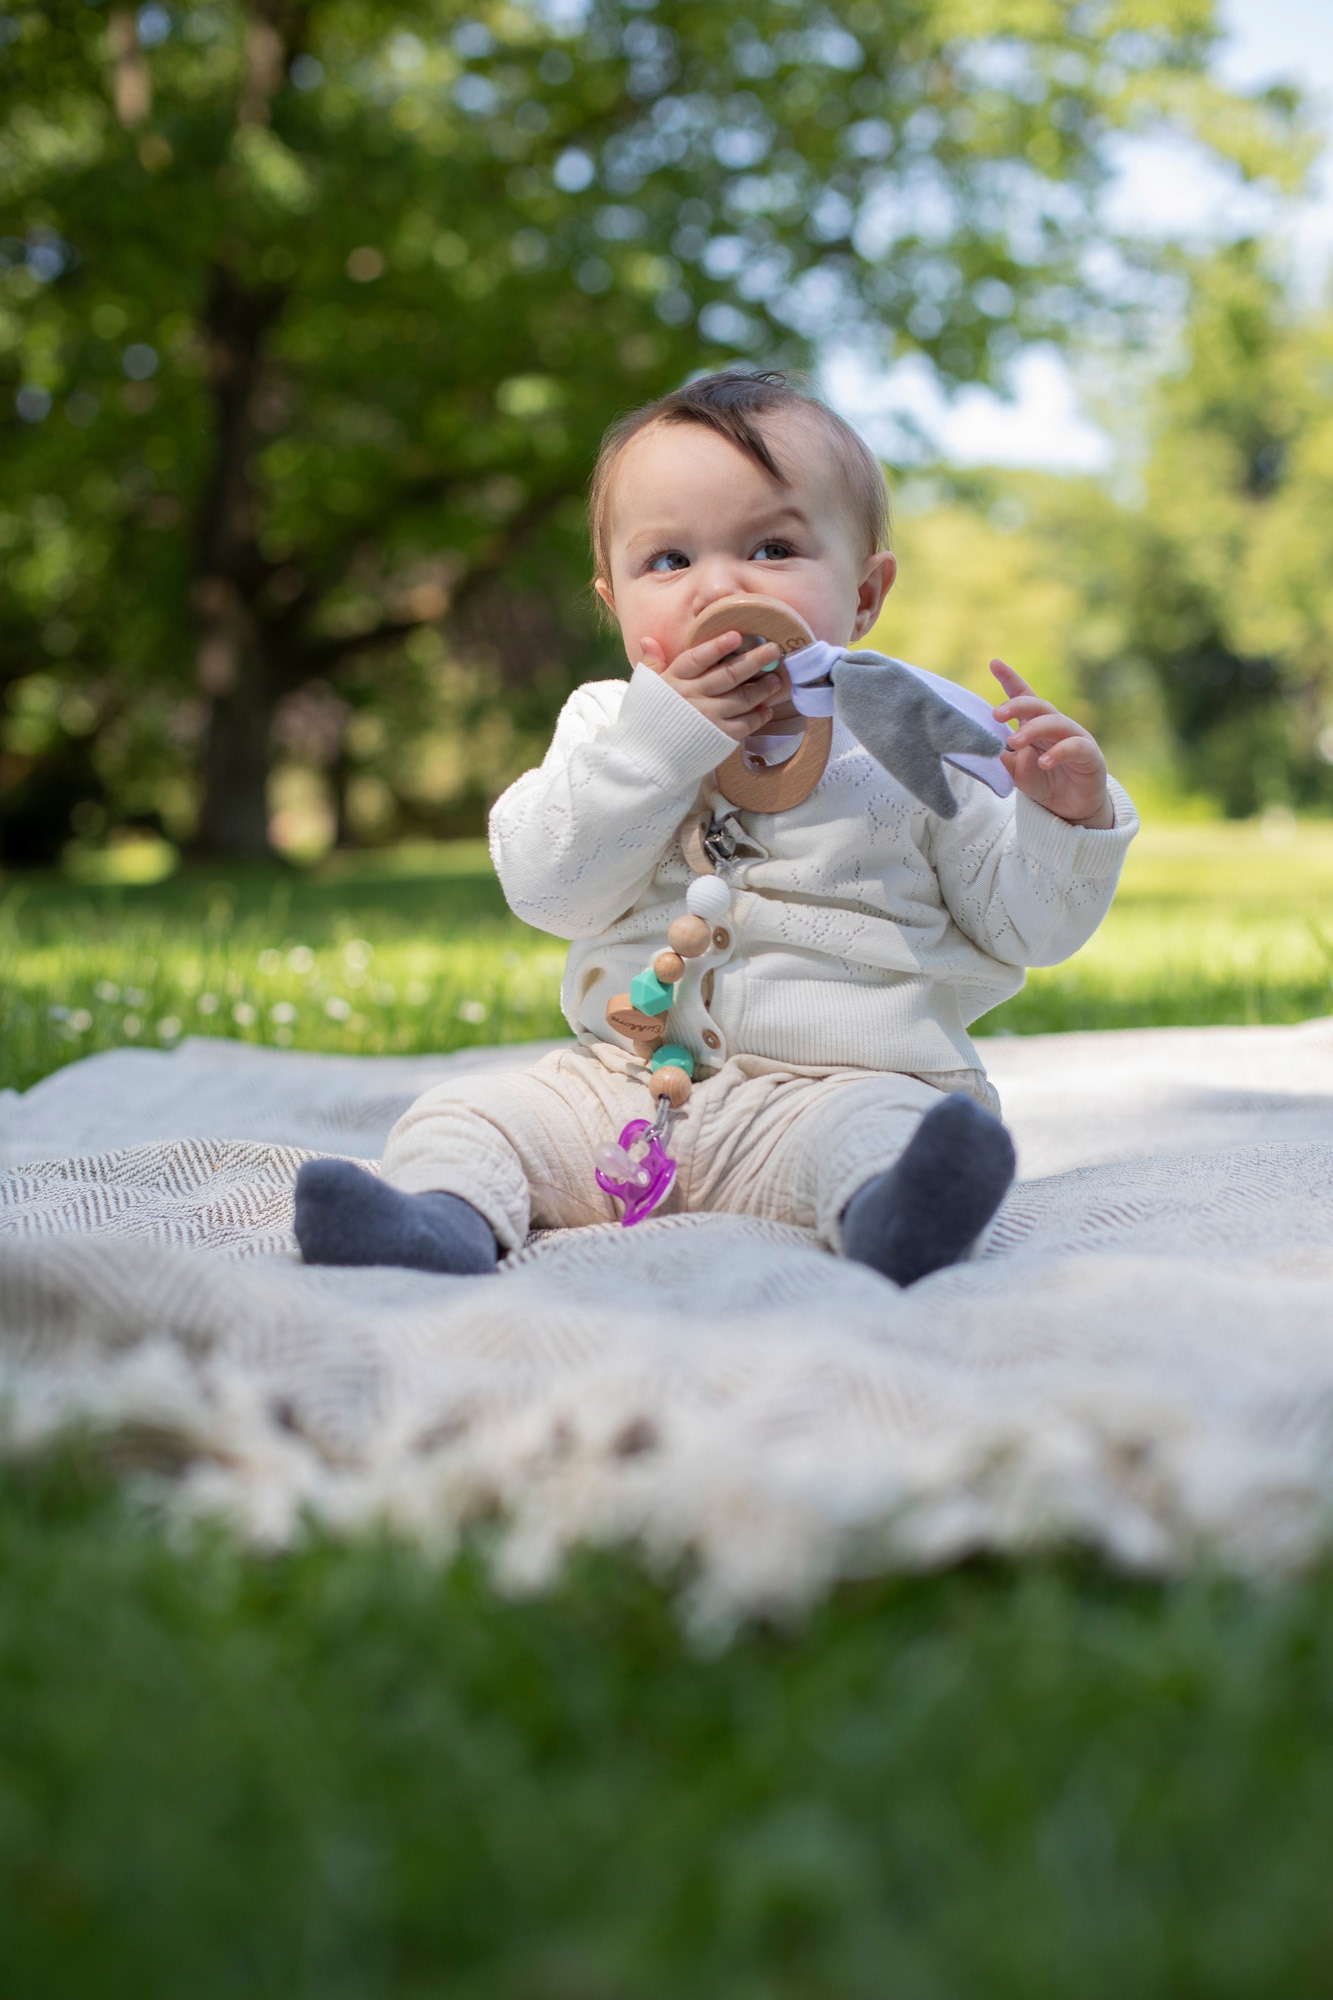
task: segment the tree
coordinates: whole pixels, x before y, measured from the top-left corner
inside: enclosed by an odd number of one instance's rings
[[[568,592],[580,489],[608,417],[698,369],[737,360],[803,362],[832,326],[924,353],[948,382],[995,376],[1020,342],[1104,320],[1139,252],[1091,258],[1109,137],[1130,124],[1183,121],[1252,173],[1290,159],[1291,102],[1229,100],[1205,80],[1212,0],[750,0],[743,12],[708,0],[472,0],[230,0],[103,10],[92,0],[19,3],[0,22],[0,199],[15,231],[3,243],[0,635],[17,702],[0,777],[14,800],[65,768],[66,800],[109,787],[119,811],[151,810],[173,784],[179,821],[194,810],[178,772],[192,755],[200,775],[197,842],[214,853],[262,855],[267,846],[266,769],[279,705],[313,687],[337,721],[339,698],[410,684],[412,634],[501,632],[521,701],[524,647],[572,655],[589,630]]]
[[[1189,783],[1216,796],[1230,815],[1245,815],[1268,803],[1314,803],[1330,799],[1333,673],[1333,316],[1296,309],[1273,255],[1247,240],[1198,263],[1192,275],[1193,300],[1179,362],[1164,373],[1152,399],[1142,499],[1121,517],[1125,649],[1145,661],[1157,680],[1184,773]]]

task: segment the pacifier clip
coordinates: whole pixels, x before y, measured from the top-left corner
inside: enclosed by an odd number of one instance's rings
[[[606,1008],[606,1023],[648,1061],[650,1093],[657,1100],[655,1118],[630,1120],[615,1142],[600,1147],[595,1158],[595,1177],[599,1188],[624,1204],[621,1225],[631,1228],[658,1208],[674,1181],[677,1165],[664,1143],[672,1112],[683,1108],[691,1093],[696,1059],[687,1047],[665,1042],[665,1018],[687,961],[704,956],[714,944],[714,931],[731,908],[732,892],[718,873],[699,873],[686,892],[686,914],[674,920],[667,932],[668,948],[632,980],[629,992],[614,996]],[[817,786],[827,764],[832,735],[831,696],[809,703],[824,713],[808,713],[798,748],[780,763],[751,765],[741,746],[718,767],[715,784],[722,797],[737,809],[778,812],[803,802]],[[800,615],[777,599],[739,594],[718,600],[697,615],[685,637],[686,650],[732,628],[742,633],[742,652],[766,643],[776,643],[783,657],[812,647],[814,637]]]

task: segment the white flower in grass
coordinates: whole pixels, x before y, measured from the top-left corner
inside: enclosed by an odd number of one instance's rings
[[[280,952],[274,949],[266,949],[258,955],[257,965],[261,974],[268,976],[275,974],[281,970],[282,962],[282,956]]]
[[[70,1031],[76,1034],[81,1034],[87,1031],[92,1025],[92,1014],[84,1009],[77,1009],[69,1014],[67,1025]]]
[[[117,984],[104,980],[98,982],[94,988],[95,996],[101,1001],[108,1004],[113,1004],[119,1001],[121,997],[121,989]]]
[[[294,1022],[297,1017],[297,1009],[292,1003],[284,1001],[276,1004],[270,1009],[270,1018],[273,1022],[282,1026],[286,1026]]]
[[[198,1012],[205,1015],[211,1015],[217,1012],[220,1004],[218,996],[211,992],[204,992],[199,997],[196,1004]]]
[[[164,1041],[173,1041],[179,1038],[182,1031],[182,1023],[178,1018],[169,1016],[159,1020],[157,1024],[158,1037]]]
[[[70,1010],[62,1005],[53,1005],[48,1008],[48,1018],[58,1022],[68,1020]]]
[[[302,976],[308,975],[315,968],[315,955],[310,949],[302,944],[292,948],[287,955],[287,965],[290,970]]]
[[[122,1032],[126,1038],[131,1039],[137,1038],[141,1031],[142,1023],[140,1019],[136,1014],[130,1013],[123,1018],[122,1025]]]
[[[123,996],[125,1003],[132,1008],[143,1008],[149,1000],[149,995],[146,991],[128,986],[124,991]]]
[[[349,1019],[352,1011],[350,1004],[346,999],[335,995],[325,1002],[325,1013],[331,1019],[337,1021],[345,1021]]]
[[[344,961],[350,969],[364,971],[372,961],[374,954],[373,946],[364,939],[351,939],[343,948]]]
[[[257,1016],[255,1008],[247,1002],[242,1001],[235,1004],[232,1010],[232,1018],[236,1025],[244,1028],[251,1026],[255,1023]]]
[[[468,999],[461,1002],[457,1010],[457,1015],[460,1020],[468,1024],[475,1025],[483,1024],[488,1018],[489,1010],[485,1003],[477,999]]]

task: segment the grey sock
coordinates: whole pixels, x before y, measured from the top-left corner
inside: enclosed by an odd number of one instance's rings
[[[863,1185],[848,1203],[842,1218],[844,1255],[871,1267],[903,1287],[962,1258],[997,1211],[1014,1177],[1015,1155],[1012,1140],[1003,1125],[966,1095],[955,1093],[930,1111],[894,1167]]]
[[[454,1275],[477,1275],[495,1272],[499,1253],[495,1237],[487,1221],[464,1199],[441,1191],[407,1195],[347,1160],[321,1159],[306,1162],[299,1170],[295,1187],[295,1234],[305,1263],[342,1266],[393,1266]]]

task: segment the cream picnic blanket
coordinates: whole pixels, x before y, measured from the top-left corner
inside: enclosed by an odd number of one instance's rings
[[[714,1622],[802,1603],[834,1577],[1076,1538],[1129,1565],[1167,1569],[1199,1556],[1259,1568],[1298,1563],[1327,1541],[1333,1492],[1333,1019],[1289,1029],[1205,1029],[994,1040],[985,1053],[1019,1142],[1022,1176],[978,1258],[905,1291],[820,1251],[801,1231],[729,1218],[679,1218],[546,1236],[486,1280],[301,1267],[289,1236],[291,1178],[312,1150],[374,1158],[400,1108],[448,1069],[524,1061],[535,1049],[410,1059],[323,1058],[200,1039],[169,1054],[126,1050],[76,1063],[0,1109],[0,1387],[10,1448],[29,1448],[75,1418],[113,1432],[122,1455],[171,1472],[182,1504],[223,1509],[258,1539],[292,1538],[307,1512],[341,1530],[384,1521],[446,1551],[469,1521],[498,1519],[500,1578],[538,1586],[574,1544],[623,1542],[691,1574],[694,1615]]]

